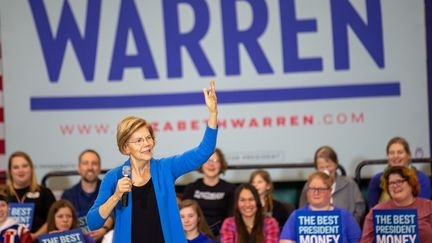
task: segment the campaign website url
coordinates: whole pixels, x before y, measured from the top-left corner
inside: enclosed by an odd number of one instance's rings
[[[364,112],[341,112],[339,113],[326,113],[320,116],[307,114],[303,115],[277,116],[247,117],[223,118],[218,120],[219,129],[229,130],[252,129],[296,127],[327,126],[340,126],[362,124],[366,123],[366,116]],[[115,133],[115,126],[108,123],[77,123],[75,124],[59,124],[59,131],[63,136],[74,135],[103,135]],[[199,131],[208,124],[206,119],[193,119],[191,120],[179,120],[155,121],[151,122],[153,129],[157,132],[170,132],[193,131]]]

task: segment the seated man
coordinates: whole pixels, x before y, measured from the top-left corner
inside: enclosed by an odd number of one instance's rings
[[[81,226],[86,226],[86,214],[93,204],[98,194],[101,181],[98,177],[101,172],[101,163],[99,154],[95,151],[90,149],[86,149],[80,154],[77,169],[81,177],[80,182],[63,193],[62,198],[68,200],[73,204],[77,212]],[[113,221],[110,217],[104,225],[104,226],[97,230],[91,231],[89,233],[96,241],[100,241],[103,238],[104,234],[112,228]]]

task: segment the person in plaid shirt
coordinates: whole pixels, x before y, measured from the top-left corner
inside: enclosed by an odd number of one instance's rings
[[[234,217],[225,218],[220,233],[220,243],[277,243],[279,240],[279,226],[277,221],[273,217],[265,216],[262,207],[258,192],[251,184],[242,184],[236,190],[235,194]]]

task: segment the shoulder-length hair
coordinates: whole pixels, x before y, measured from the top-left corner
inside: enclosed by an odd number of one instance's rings
[[[224,154],[220,148],[216,148],[214,153],[218,155],[220,164],[221,165],[219,173],[219,175],[222,174],[224,174],[228,167],[228,162],[227,162]],[[202,167],[204,165],[202,165],[198,168],[198,172],[203,172]]]
[[[414,169],[403,166],[397,166],[393,167],[389,167],[385,170],[383,175],[381,178],[381,186],[386,193],[391,197],[391,194],[390,194],[388,189],[389,177],[391,174],[397,174],[399,175],[408,182],[412,189],[412,194],[415,198],[419,195],[420,191],[420,187],[416,173],[416,170]]]
[[[13,183],[13,179],[11,174],[12,166],[12,162],[13,158],[18,157],[24,158],[28,163],[31,169],[30,188],[30,192],[34,192],[38,191],[40,187],[38,183],[37,182],[36,173],[35,175],[34,165],[29,155],[26,153],[22,151],[16,151],[9,156],[8,163],[7,184],[7,189],[9,194],[15,195],[16,193]]]
[[[269,190],[267,190],[265,198],[265,204],[263,207],[264,214],[265,213],[267,213],[271,211],[273,207],[273,192],[274,186],[270,175],[267,171],[263,170],[257,170],[253,172],[252,171],[249,181],[249,183],[252,184],[252,182],[256,176],[260,176],[270,187]]]
[[[264,242],[264,235],[263,231],[264,225],[264,216],[262,207],[259,195],[255,187],[250,184],[242,184],[237,187],[235,194],[235,199],[234,216],[237,229],[238,233],[238,243],[247,243],[250,236],[253,240],[253,242],[259,243]],[[246,226],[244,222],[241,214],[239,210],[238,205],[240,195],[243,190],[249,190],[252,194],[254,198],[256,204],[257,210],[255,215],[254,222],[251,233],[249,234]]]
[[[186,199],[181,202],[179,206],[179,210],[183,209],[184,208],[191,207],[193,211],[197,214],[198,218],[198,223],[197,227],[199,233],[202,233],[214,240],[215,240],[215,238],[212,232],[209,228],[208,224],[204,215],[199,205],[196,200],[190,199]]]
[[[69,201],[63,199],[53,203],[49,210],[47,218],[47,231],[50,232],[58,229],[55,223],[55,216],[58,211],[62,208],[68,208],[71,210],[73,221],[71,229],[74,229],[79,227],[78,219],[77,218],[76,211],[74,207]]]
[[[126,117],[118,124],[117,129],[117,145],[119,150],[123,155],[127,155],[124,149],[125,146],[132,134],[138,130],[143,127],[147,128],[155,144],[156,140],[155,139],[155,135],[152,127],[150,123],[149,123],[145,120],[144,119],[132,116],[127,116],[129,117]]]

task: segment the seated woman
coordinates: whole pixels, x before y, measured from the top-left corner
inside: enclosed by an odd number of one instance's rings
[[[79,228],[78,220],[75,208],[73,206],[69,201],[65,200],[59,200],[54,203],[51,207],[48,213],[47,223],[47,227],[48,233],[54,233],[66,231],[74,229]],[[85,243],[95,243],[94,239],[90,235],[84,234],[83,235]]]
[[[293,209],[289,211],[287,206],[278,201],[273,198],[273,183],[270,175],[267,171],[263,170],[256,170],[250,175],[249,183],[253,185],[257,190],[259,194],[261,203],[263,207],[263,211],[266,216],[271,216],[277,220],[280,227],[282,227],[288,218],[291,212],[295,207],[292,205],[288,206]]]
[[[236,190],[235,194],[234,217],[225,218],[220,233],[220,239],[221,243],[245,243],[249,242],[260,243],[276,243],[279,239],[279,227],[277,222],[273,217],[265,216],[262,208],[260,199],[257,190],[251,184],[241,184]]]
[[[225,172],[228,165],[224,155],[220,149],[218,147],[206,163],[201,166],[198,171],[203,173],[203,178],[199,179],[185,187],[183,194],[183,199],[193,199],[197,201],[205,216],[210,228],[214,235],[218,235],[223,220],[231,214],[233,202],[233,196],[235,189],[235,185],[227,182],[219,177]]]
[[[12,242],[29,243],[33,242],[31,238],[31,234],[29,230],[23,225],[18,223],[14,218],[10,217],[8,212],[10,207],[8,206],[6,194],[1,192],[0,195],[0,242]]]
[[[196,201],[191,199],[188,199],[181,202],[179,207],[180,211],[180,215],[182,223],[186,238],[188,243],[214,243],[214,236],[210,230],[203,213]]]
[[[400,137],[394,137],[388,142],[386,150],[387,153],[388,165],[387,169],[394,166],[404,166],[409,168],[415,170],[418,180],[420,187],[420,191],[418,197],[430,199],[431,197],[431,183],[429,178],[426,174],[421,171],[417,170],[410,165],[411,155],[410,148],[408,142],[404,138]],[[369,208],[374,207],[377,203],[385,201],[389,199],[389,195],[384,191],[382,190],[381,183],[381,178],[384,172],[380,172],[373,176],[371,180],[368,188],[368,192],[367,201]]]
[[[361,224],[366,211],[366,207],[364,199],[357,184],[350,178],[345,176],[337,175],[337,170],[339,161],[336,153],[330,146],[322,146],[316,150],[314,158],[315,170],[328,173],[334,182],[331,187],[331,197],[330,201],[334,207],[346,209],[351,212],[359,224]],[[307,202],[307,184],[304,185],[300,198],[299,207],[303,207]]]
[[[342,228],[339,242],[357,242],[360,240],[361,232],[360,228],[355,219],[349,211],[345,209],[334,207],[331,203],[331,187],[333,184],[333,178],[323,172],[315,172],[309,176],[307,183],[307,199],[308,203],[302,208],[295,210],[290,216],[284,226],[280,237],[281,239],[280,243],[292,243],[296,242],[297,236],[300,234],[297,232],[296,221],[297,215],[303,211],[340,211]]]
[[[420,188],[415,171],[404,166],[394,166],[385,171],[382,182],[382,186],[386,192],[390,195],[390,200],[380,203],[374,207],[370,211],[366,216],[363,228],[363,232],[361,242],[368,243],[374,241],[373,210],[378,209],[417,209],[418,227],[418,232],[419,242],[432,242],[432,202],[431,200],[418,197]]]
[[[35,240],[41,235],[47,233],[47,226],[46,221],[47,217],[47,213],[50,207],[56,200],[50,189],[38,184],[33,163],[30,157],[27,153],[20,151],[16,151],[10,155],[8,163],[8,168],[7,187],[6,191],[8,198],[8,203],[34,203],[34,209],[33,220],[31,228],[32,235],[32,239]]]

